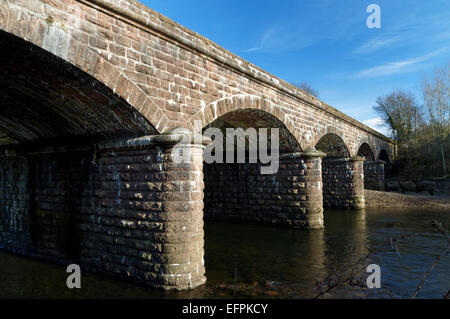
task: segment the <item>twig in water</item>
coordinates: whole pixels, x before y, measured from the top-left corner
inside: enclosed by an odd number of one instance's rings
[[[411,299],[415,299],[418,294],[422,288],[425,281],[431,272],[439,262],[441,256],[439,255],[437,255],[433,263],[426,272],[423,277],[421,281],[417,287],[416,290],[412,296]]]
[[[446,237],[447,241],[447,248],[444,252],[443,254],[439,255],[436,256],[434,261],[433,263],[425,273],[421,281],[417,287],[416,290],[412,296],[411,299],[415,299],[416,297],[419,293],[422,288],[425,281],[433,269],[438,265],[440,261],[442,256],[446,256],[449,253],[450,249],[450,238],[447,231],[442,227],[442,225],[435,220],[433,220],[432,223],[433,227],[434,227]],[[445,296],[448,296],[448,292],[447,295]]]
[[[393,239],[394,238],[390,237],[391,248],[396,251],[399,257],[401,257],[401,256],[397,247],[397,246],[393,244]]]
[[[335,268],[335,273],[324,280],[321,285],[318,281],[315,286],[317,286],[315,295],[312,296],[312,299],[316,299],[320,297],[329,292],[340,285],[346,283],[352,286],[359,285],[364,288],[364,285],[360,283],[361,282],[354,277],[361,269],[362,265],[368,260],[372,253],[368,253],[365,257],[360,258],[357,262],[350,267],[350,271],[347,275],[343,275],[340,279],[338,275],[336,267]]]
[[[236,291],[237,285],[237,267],[235,267],[234,281],[233,292],[233,298],[235,298]]]
[[[439,233],[440,232],[446,237],[448,245],[450,245],[450,237],[447,231],[443,228],[442,224],[438,222],[435,220],[433,220],[432,223],[433,226],[438,229]]]

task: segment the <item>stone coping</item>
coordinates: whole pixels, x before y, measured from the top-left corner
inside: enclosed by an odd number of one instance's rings
[[[314,150],[309,149],[304,152],[297,152],[293,153],[285,154],[280,155],[280,159],[291,158],[321,158],[326,157],[326,153],[320,151]]]
[[[139,2],[135,0],[75,0],[81,3],[98,9],[111,16],[112,15],[160,37],[162,35],[170,41],[182,46],[222,65],[232,69],[236,72],[244,75],[249,78],[259,81],[276,89],[291,97],[335,116],[392,144],[396,144],[396,142],[380,133],[367,126],[309,94],[280,79],[256,66],[248,62],[197,33],[177,23]]]
[[[140,149],[153,146],[174,145],[178,143],[203,146],[207,145],[213,141],[210,138],[196,133],[195,134],[186,129],[176,129],[175,131],[158,135],[151,135],[128,139],[114,139],[104,140],[95,144],[93,143],[89,145],[60,145],[23,148],[13,147],[15,148],[7,148],[0,150],[0,157],[22,157],[28,155],[76,152],[80,151],[99,150]]]
[[[99,150],[116,149],[129,149],[142,148],[150,146],[163,145],[174,145],[179,143],[183,144],[198,145],[203,146],[208,144],[213,141],[209,138],[197,133],[185,132],[171,132],[158,135],[154,135],[144,136],[138,138],[103,141],[97,144]]]
[[[324,160],[327,162],[354,162],[365,161],[365,158],[360,156],[354,156],[356,157],[344,158],[330,158]]]
[[[377,159],[379,160],[366,160],[365,162],[369,164],[375,164],[373,163],[377,164],[384,165],[386,164],[386,161],[381,160]]]

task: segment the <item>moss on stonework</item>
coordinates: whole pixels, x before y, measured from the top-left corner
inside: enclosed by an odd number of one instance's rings
[[[53,17],[49,16],[44,20],[49,24],[53,24],[55,20],[54,19]]]

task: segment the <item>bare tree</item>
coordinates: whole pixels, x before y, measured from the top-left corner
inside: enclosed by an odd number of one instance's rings
[[[425,105],[427,110],[428,120],[428,134],[424,136],[427,144],[434,153],[440,153],[442,162],[443,176],[445,176],[447,171],[446,166],[446,156],[445,148],[447,148],[450,140],[450,62],[445,65],[435,68],[434,73],[431,78],[423,77],[422,82],[422,91]]]
[[[377,104],[374,109],[383,119],[389,126],[393,134],[394,139],[406,146],[410,146],[411,143],[415,143],[416,135],[418,127],[422,120],[420,108],[412,93],[399,90],[384,96],[380,96],[376,99]]]
[[[428,119],[432,129],[433,135],[444,139],[450,132],[450,62],[442,67],[436,67],[433,75],[431,79],[427,77],[423,77],[422,82],[422,91],[424,100],[428,113]]]
[[[304,81],[303,81],[299,83],[297,82],[291,82],[292,85],[303,91],[316,97],[317,98],[319,97],[319,93],[316,89],[312,88],[310,84]]]

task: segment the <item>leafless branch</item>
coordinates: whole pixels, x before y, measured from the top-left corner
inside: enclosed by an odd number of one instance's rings
[[[446,256],[449,252],[450,248],[450,238],[447,231],[442,227],[442,225],[435,220],[433,220],[432,223],[433,227],[434,227],[447,238],[447,247],[445,251],[441,255],[437,255],[433,263],[428,269],[425,273],[422,279],[411,298],[411,299],[415,299],[416,297],[419,293],[423,286],[425,281],[432,271],[439,263],[441,259],[442,256]],[[445,296],[448,296],[448,292],[447,295]]]
[[[344,274],[340,277],[338,274],[336,268],[334,273],[321,282],[317,282],[316,287],[317,285],[316,292],[311,298],[313,299],[317,299],[322,296],[339,286],[344,284],[348,284],[352,286],[359,286],[362,288],[366,288],[356,276],[362,270],[365,263],[373,253],[368,253],[366,256],[361,258],[355,263],[350,267],[350,271],[346,274]]]

